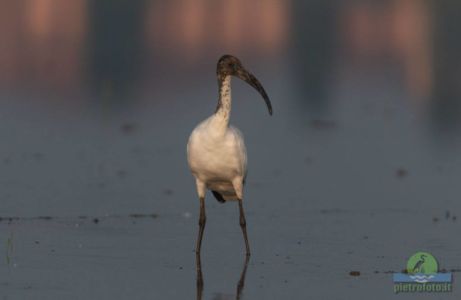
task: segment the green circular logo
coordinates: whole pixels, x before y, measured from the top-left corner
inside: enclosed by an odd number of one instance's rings
[[[423,274],[433,274],[438,272],[438,265],[436,260],[430,253],[424,252],[418,252],[412,256],[408,259],[407,266],[407,272],[410,274],[422,273]]]

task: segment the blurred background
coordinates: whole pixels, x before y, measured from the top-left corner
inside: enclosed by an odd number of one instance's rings
[[[334,268],[327,263],[339,258],[338,247],[350,255],[362,251],[356,263],[367,268],[374,263],[362,258],[381,249],[392,258],[369,272],[403,268],[406,257],[419,250],[427,249],[453,267],[459,265],[459,242],[449,238],[451,230],[457,230],[456,215],[460,210],[461,130],[461,2],[452,0],[326,1],[239,0],[227,1],[195,0],[161,1],[133,0],[26,0],[16,1],[0,0],[0,215],[4,229],[3,242],[13,238],[24,246],[15,252],[17,266],[24,265],[32,255],[36,271],[3,277],[4,290],[13,295],[46,286],[44,295],[57,297],[90,293],[104,297],[141,295],[183,299],[193,295],[193,250],[198,209],[194,181],[188,170],[185,153],[188,136],[196,124],[213,113],[217,103],[216,63],[221,54],[234,54],[262,82],[272,101],[275,114],[270,118],[260,96],[243,82],[233,80],[233,108],[231,122],[244,132],[249,154],[249,173],[246,193],[250,240],[260,258],[272,250],[283,253],[303,240],[318,241],[297,252],[305,263],[313,254],[319,264],[315,272]],[[209,256],[218,261],[219,251],[240,253],[240,238],[236,207],[230,204],[221,206],[209,196],[209,240]],[[169,289],[162,291],[147,282],[127,283],[124,275],[109,277],[102,287],[88,286],[85,279],[66,278],[70,269],[82,276],[88,272],[83,266],[74,270],[75,265],[110,260],[102,268],[90,271],[103,277],[114,272],[112,253],[123,252],[115,264],[131,266],[130,257],[139,256],[139,269],[130,269],[134,274],[160,280],[167,286],[185,286],[184,290]],[[246,286],[251,298],[296,295],[306,282],[300,279],[287,289],[297,266],[282,263],[271,265],[274,269],[289,268],[272,278],[265,271],[253,269],[254,278],[267,277]],[[358,282],[355,286],[340,276],[338,285],[359,296],[371,292],[371,286],[391,292],[384,276],[364,289]],[[50,277],[65,276],[57,290],[36,278],[43,270],[43,252],[47,255],[45,261],[61,267],[47,271]],[[170,256],[183,257],[190,269],[179,284],[164,274],[175,276],[180,264]],[[157,225],[149,222],[132,229],[132,217],[158,215]],[[86,217],[97,221],[87,225],[106,229],[81,233],[74,225],[84,226]],[[355,248],[356,242],[375,235],[381,237],[374,245]],[[145,252],[134,254],[132,247],[116,248],[125,237]],[[31,249],[41,238],[49,241],[42,253]],[[53,261],[59,248],[73,260]],[[87,237],[95,244],[90,258],[84,250]],[[211,294],[216,299],[227,299],[224,286]],[[240,270],[241,260],[221,267]],[[59,221],[42,224],[40,216]],[[313,270],[305,266],[298,278]],[[76,235],[83,240],[71,247]],[[332,296],[341,289],[328,289]],[[311,290],[306,296],[322,292]]]

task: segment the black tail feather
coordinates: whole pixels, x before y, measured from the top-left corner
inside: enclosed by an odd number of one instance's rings
[[[225,203],[226,200],[223,197],[220,193],[215,191],[211,191],[213,195],[216,199],[217,201],[221,203]]]

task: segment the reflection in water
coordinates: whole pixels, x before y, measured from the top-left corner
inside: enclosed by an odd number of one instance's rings
[[[202,300],[203,294],[204,283],[203,278],[201,261],[201,257],[200,253],[196,253],[196,282],[197,300]],[[241,299],[245,283],[245,279],[250,256],[246,254],[245,258],[242,271],[237,285],[236,291],[236,295],[235,299]],[[219,294],[215,296],[215,300],[222,299],[221,295]]]
[[[426,102],[432,92],[433,84],[433,71],[431,39],[432,39],[431,29],[432,17],[427,1],[400,0],[394,2],[391,10],[392,26],[391,30],[393,49],[402,65],[404,81],[409,94],[413,100],[418,101],[417,105],[422,106],[426,106]]]
[[[143,55],[142,56],[143,46],[142,31],[144,15],[144,8],[145,4],[143,0],[131,1],[120,1],[103,0],[99,1],[91,1],[89,5],[91,34],[89,35],[90,41],[90,47],[88,48],[90,77],[88,79],[93,86],[98,92],[102,89],[104,94],[114,94],[120,96],[115,99],[126,101],[132,99],[132,97],[124,97],[124,91],[139,79],[140,72],[139,67],[142,63]]]
[[[294,76],[302,93],[298,102],[306,107],[301,110],[303,116],[307,113],[328,113],[336,104],[331,102],[348,96],[344,94],[333,94],[344,78],[359,83],[350,89],[356,96],[377,81],[381,84],[375,93],[387,90],[395,82],[401,82],[403,89],[394,86],[394,92],[402,94],[402,98],[412,100],[417,111],[429,110],[430,119],[439,131],[449,132],[459,128],[461,111],[459,83],[461,68],[457,62],[461,46],[458,26],[461,4],[455,1],[397,0],[387,2],[368,0],[345,4],[338,0],[320,1],[291,1],[269,0],[250,1],[238,0],[224,3],[202,0],[156,1],[137,0],[131,1],[78,1],[36,0],[32,1],[0,1],[0,89],[14,91],[42,89],[57,91],[86,91],[85,82],[98,95],[116,95],[118,100],[131,101],[137,97],[126,97],[126,92],[145,83],[149,91],[162,88],[161,81],[166,72],[171,72],[176,80],[191,81],[189,73],[183,71],[189,67],[197,68],[211,57],[230,51],[248,57],[264,57],[265,61],[287,61],[284,50],[291,44]]]
[[[160,55],[165,59],[175,61],[177,55],[189,62],[195,62],[216,53],[233,53],[237,55],[254,54],[260,56],[270,55],[274,57],[284,48],[289,23],[288,8],[289,1],[271,0],[264,0],[254,1],[238,0],[222,2],[218,1],[194,0],[183,0],[181,1],[151,1],[147,7],[146,30],[147,39],[151,49]]]
[[[400,0],[396,1],[373,3],[375,2],[360,2],[344,7],[340,12],[341,26],[340,31],[346,57],[346,61],[352,61],[352,68],[363,67],[372,68],[381,64],[381,74],[388,64],[398,66],[396,74],[401,78],[410,99],[417,101],[416,105],[420,106],[427,101],[432,90],[431,32],[432,18],[427,1]]]
[[[302,112],[323,114],[328,108],[328,91],[330,84],[333,59],[335,48],[334,44],[336,40],[337,28],[336,24],[338,11],[338,3],[335,1],[295,1],[292,6],[294,19],[293,17],[292,43],[293,67],[296,74],[295,79],[300,90],[304,97],[300,97],[303,107]]]
[[[50,88],[55,90],[79,88],[82,77],[82,53],[87,31],[87,0],[66,1],[44,0],[35,0],[33,1],[0,1],[0,87],[19,88],[27,87]]]
[[[461,64],[459,63],[461,50],[461,26],[459,26],[459,20],[461,20],[461,2],[457,1],[433,1],[432,6],[435,17],[434,31],[439,34],[434,34],[434,75],[435,81],[431,113],[434,122],[433,124],[437,131],[437,136],[445,136],[438,133],[451,133],[448,137],[448,141],[452,140],[453,134],[461,127],[461,87]]]
[[[377,69],[376,76],[380,76],[391,67],[395,77],[401,77],[407,95],[418,106],[425,105],[432,91],[433,79],[431,20],[432,16],[427,1],[400,0],[387,2],[361,1],[345,5],[338,1],[308,2],[296,1],[293,6],[294,21],[293,32],[293,41],[294,67],[298,84],[306,98],[302,98],[304,105],[308,105],[308,111],[324,113],[329,109],[331,87],[338,83],[335,77],[345,66],[347,77],[360,77],[364,70],[371,73]],[[362,90],[371,80],[367,78],[360,86]]]

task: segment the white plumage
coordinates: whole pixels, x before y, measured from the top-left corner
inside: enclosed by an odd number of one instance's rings
[[[247,157],[246,150],[242,134],[237,128],[230,126],[223,135],[213,133],[212,126],[214,115],[197,126],[197,128],[191,134],[188,145],[188,157],[189,165],[193,174],[198,182],[198,186],[206,188],[217,192],[221,194],[225,200],[236,200],[243,197],[242,191],[237,192],[234,183],[242,183],[247,171]],[[204,196],[205,190],[198,190],[199,196]]]

